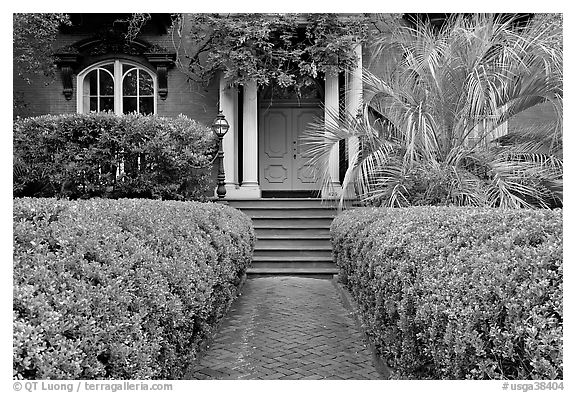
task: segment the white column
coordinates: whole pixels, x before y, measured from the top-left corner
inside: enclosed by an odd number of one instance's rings
[[[223,140],[224,162],[225,177],[226,197],[234,197],[235,192],[238,187],[238,147],[238,135],[237,114],[238,108],[237,89],[233,87],[229,87],[221,73],[220,78],[219,107],[223,113],[230,126],[228,131]]]
[[[243,198],[261,198],[261,192],[258,180],[258,115],[257,92],[257,84],[254,80],[245,84],[243,90],[243,178],[240,190]]]
[[[334,67],[326,72],[325,89],[325,107],[324,120],[326,126],[332,125],[336,125],[339,112],[339,95],[338,72],[337,68]],[[335,144],[330,152],[328,165],[329,183],[322,189],[322,198],[335,198],[341,196],[342,190],[339,180],[339,149],[338,144]]]
[[[362,47],[360,43],[354,48],[357,61],[356,66],[347,72],[346,100],[345,104],[347,113],[354,118],[359,114],[362,109],[363,83],[362,80]],[[358,137],[352,137],[348,139],[348,158],[349,166],[353,161],[353,157],[358,154],[359,146],[359,142]],[[354,189],[352,184],[350,184],[345,191],[347,197],[355,197]]]

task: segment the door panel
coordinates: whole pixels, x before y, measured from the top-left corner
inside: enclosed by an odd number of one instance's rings
[[[317,182],[318,182],[318,171],[316,167],[310,164],[305,164],[296,168],[295,187],[295,189],[300,190],[309,189],[314,190]]]
[[[266,181],[271,184],[280,185],[287,185],[290,175],[290,169],[281,164],[271,164],[265,167],[264,173]]]
[[[269,108],[263,114],[261,118],[261,125],[264,132],[262,132],[259,152],[261,188],[267,190],[288,190],[291,188],[292,168],[292,162],[291,119],[291,112],[285,108]]]
[[[316,107],[309,108],[293,108],[293,136],[296,148],[296,155],[293,163],[294,167],[295,176],[293,180],[293,189],[298,190],[315,190],[319,188],[319,177],[318,168],[310,163],[310,156],[305,153],[302,144],[301,137],[308,124],[321,117],[322,113],[321,109]]]
[[[290,114],[282,110],[271,110],[265,118],[265,128],[269,131],[264,134],[264,152],[269,158],[282,160],[287,159],[290,153],[290,148],[289,144],[291,140],[290,133],[291,122],[290,121]]]
[[[260,146],[259,153],[260,183],[262,190],[279,191],[315,190],[319,189],[319,169],[309,163],[309,157],[304,154],[301,147],[300,137],[310,122],[322,116],[322,110],[316,106],[302,107],[290,106],[272,107],[260,108]]]

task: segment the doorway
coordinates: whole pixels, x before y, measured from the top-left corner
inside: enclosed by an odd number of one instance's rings
[[[310,162],[310,157],[303,149],[301,138],[304,131],[311,122],[321,120],[323,115],[319,101],[297,102],[288,100],[274,102],[260,107],[259,168],[260,185],[263,192],[268,191],[301,192],[318,191],[320,187],[320,173],[317,167]]]

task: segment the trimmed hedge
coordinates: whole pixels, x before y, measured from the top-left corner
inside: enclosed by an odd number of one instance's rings
[[[562,379],[563,328],[562,291],[563,276],[562,253],[562,210],[507,210],[440,207],[414,207],[401,209],[363,208],[343,213],[334,220],[331,228],[335,262],[339,266],[341,278],[358,303],[363,321],[380,354],[390,363],[396,378],[447,379]]]
[[[88,198],[95,197],[118,198],[147,198],[181,200],[204,199],[212,187],[211,164],[217,149],[216,139],[209,128],[182,115],[176,118],[167,118],[149,115],[132,114],[119,116],[111,113],[48,115],[15,120],[13,128],[14,154],[14,174],[13,191],[15,197],[51,197]],[[124,173],[119,177],[120,169]]]
[[[251,220],[239,211],[223,205],[210,203],[144,200],[103,200],[74,201],[23,198],[14,200],[14,225],[13,376],[18,379],[176,379],[182,377],[204,341],[212,332],[237,294],[237,288],[251,260],[255,239]]]

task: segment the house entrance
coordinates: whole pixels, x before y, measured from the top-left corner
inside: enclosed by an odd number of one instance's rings
[[[311,191],[320,189],[320,174],[318,168],[309,162],[311,157],[304,151],[301,139],[303,132],[311,122],[322,118],[323,113],[318,102],[297,103],[288,101],[278,102],[260,108],[260,145],[259,150],[260,184],[262,191]]]
[[[310,156],[306,154],[301,138],[303,133],[311,122],[323,120],[323,111],[321,105],[323,98],[323,82],[315,82],[303,88],[297,93],[291,89],[279,89],[272,86],[262,92],[259,102],[259,172],[260,186],[263,193],[270,192],[291,192],[295,195],[302,191],[306,192],[317,191],[321,188],[320,179],[321,174],[316,165],[310,163]]]

